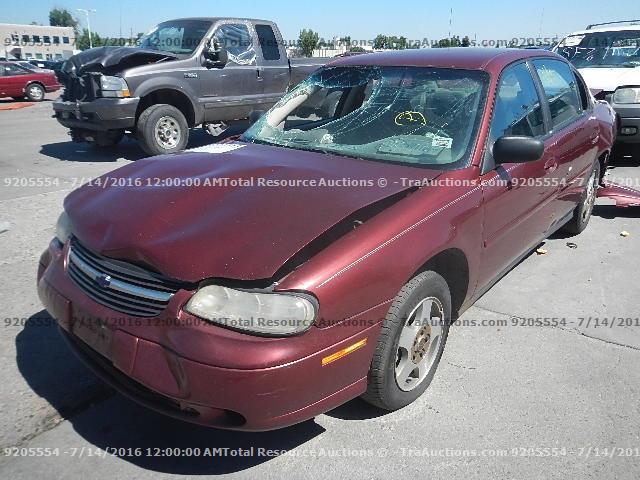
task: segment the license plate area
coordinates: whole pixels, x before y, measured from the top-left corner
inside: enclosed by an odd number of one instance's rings
[[[107,325],[105,321],[92,315],[86,313],[74,305],[73,308],[73,319],[71,332],[94,350],[106,358],[111,359],[111,348],[113,336],[113,332]]]

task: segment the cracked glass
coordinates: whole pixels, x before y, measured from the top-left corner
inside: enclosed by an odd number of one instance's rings
[[[351,66],[347,67],[329,67],[319,70],[287,94],[243,135],[242,141],[345,156],[377,161],[442,168],[459,168],[467,165],[485,102],[488,79],[486,72],[446,68]]]

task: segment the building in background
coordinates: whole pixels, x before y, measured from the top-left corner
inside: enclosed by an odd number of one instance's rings
[[[0,40],[2,44],[0,52],[0,56],[9,59],[17,58],[22,59],[57,60],[67,59],[75,53],[75,34],[72,27],[61,27],[34,25],[6,24],[0,24]]]

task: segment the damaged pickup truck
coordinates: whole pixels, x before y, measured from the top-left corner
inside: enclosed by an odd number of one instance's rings
[[[101,47],[88,50],[73,56],[63,66],[61,75],[65,88],[63,96],[53,104],[56,119],[68,129],[74,141],[88,141],[99,147],[114,146],[129,132],[135,136],[146,153],[154,155],[178,151],[186,148],[190,128],[202,125],[213,135],[221,134],[231,121],[248,118],[252,112],[264,111],[277,102],[290,86],[295,85],[324,63],[324,59],[289,60],[277,25],[269,21],[234,18],[190,18],[173,20],[161,23],[140,39],[138,47]]]
[[[138,160],[69,194],[54,237],[41,258],[37,276],[39,296],[73,350],[102,378],[140,403],[174,417],[214,427],[250,430],[274,429],[306,420],[360,395],[373,404],[394,411],[414,401],[426,390],[436,373],[452,322],[544,238],[560,228],[574,235],[585,229],[591,217],[601,170],[614,140],[614,117],[608,105],[594,101],[577,71],[561,56],[541,50],[456,49],[409,50],[347,57],[319,70],[287,94],[237,140],[154,160]]]

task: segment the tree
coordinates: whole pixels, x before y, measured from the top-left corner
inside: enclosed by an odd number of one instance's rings
[[[470,40],[468,36],[464,36],[462,40],[461,46],[464,47],[469,47],[470,45]]]
[[[349,49],[349,52],[363,53],[367,51],[362,47],[358,46],[354,46]]]
[[[77,37],[78,31],[78,20],[74,18],[68,10],[63,8],[53,8],[49,13],[49,21],[51,26],[72,27]]]
[[[88,29],[84,28],[81,35],[76,39],[77,48],[80,50],[85,50],[90,48],[89,36]],[[103,46],[104,41],[96,32],[92,32],[91,36],[93,47]]]
[[[381,34],[379,34],[375,37],[374,41],[373,46],[374,49],[378,50],[386,48],[387,44],[387,37]]]
[[[319,40],[319,34],[310,29],[304,29],[300,31],[299,40],[299,47],[303,56],[310,57],[313,55],[313,51],[317,48]]]

